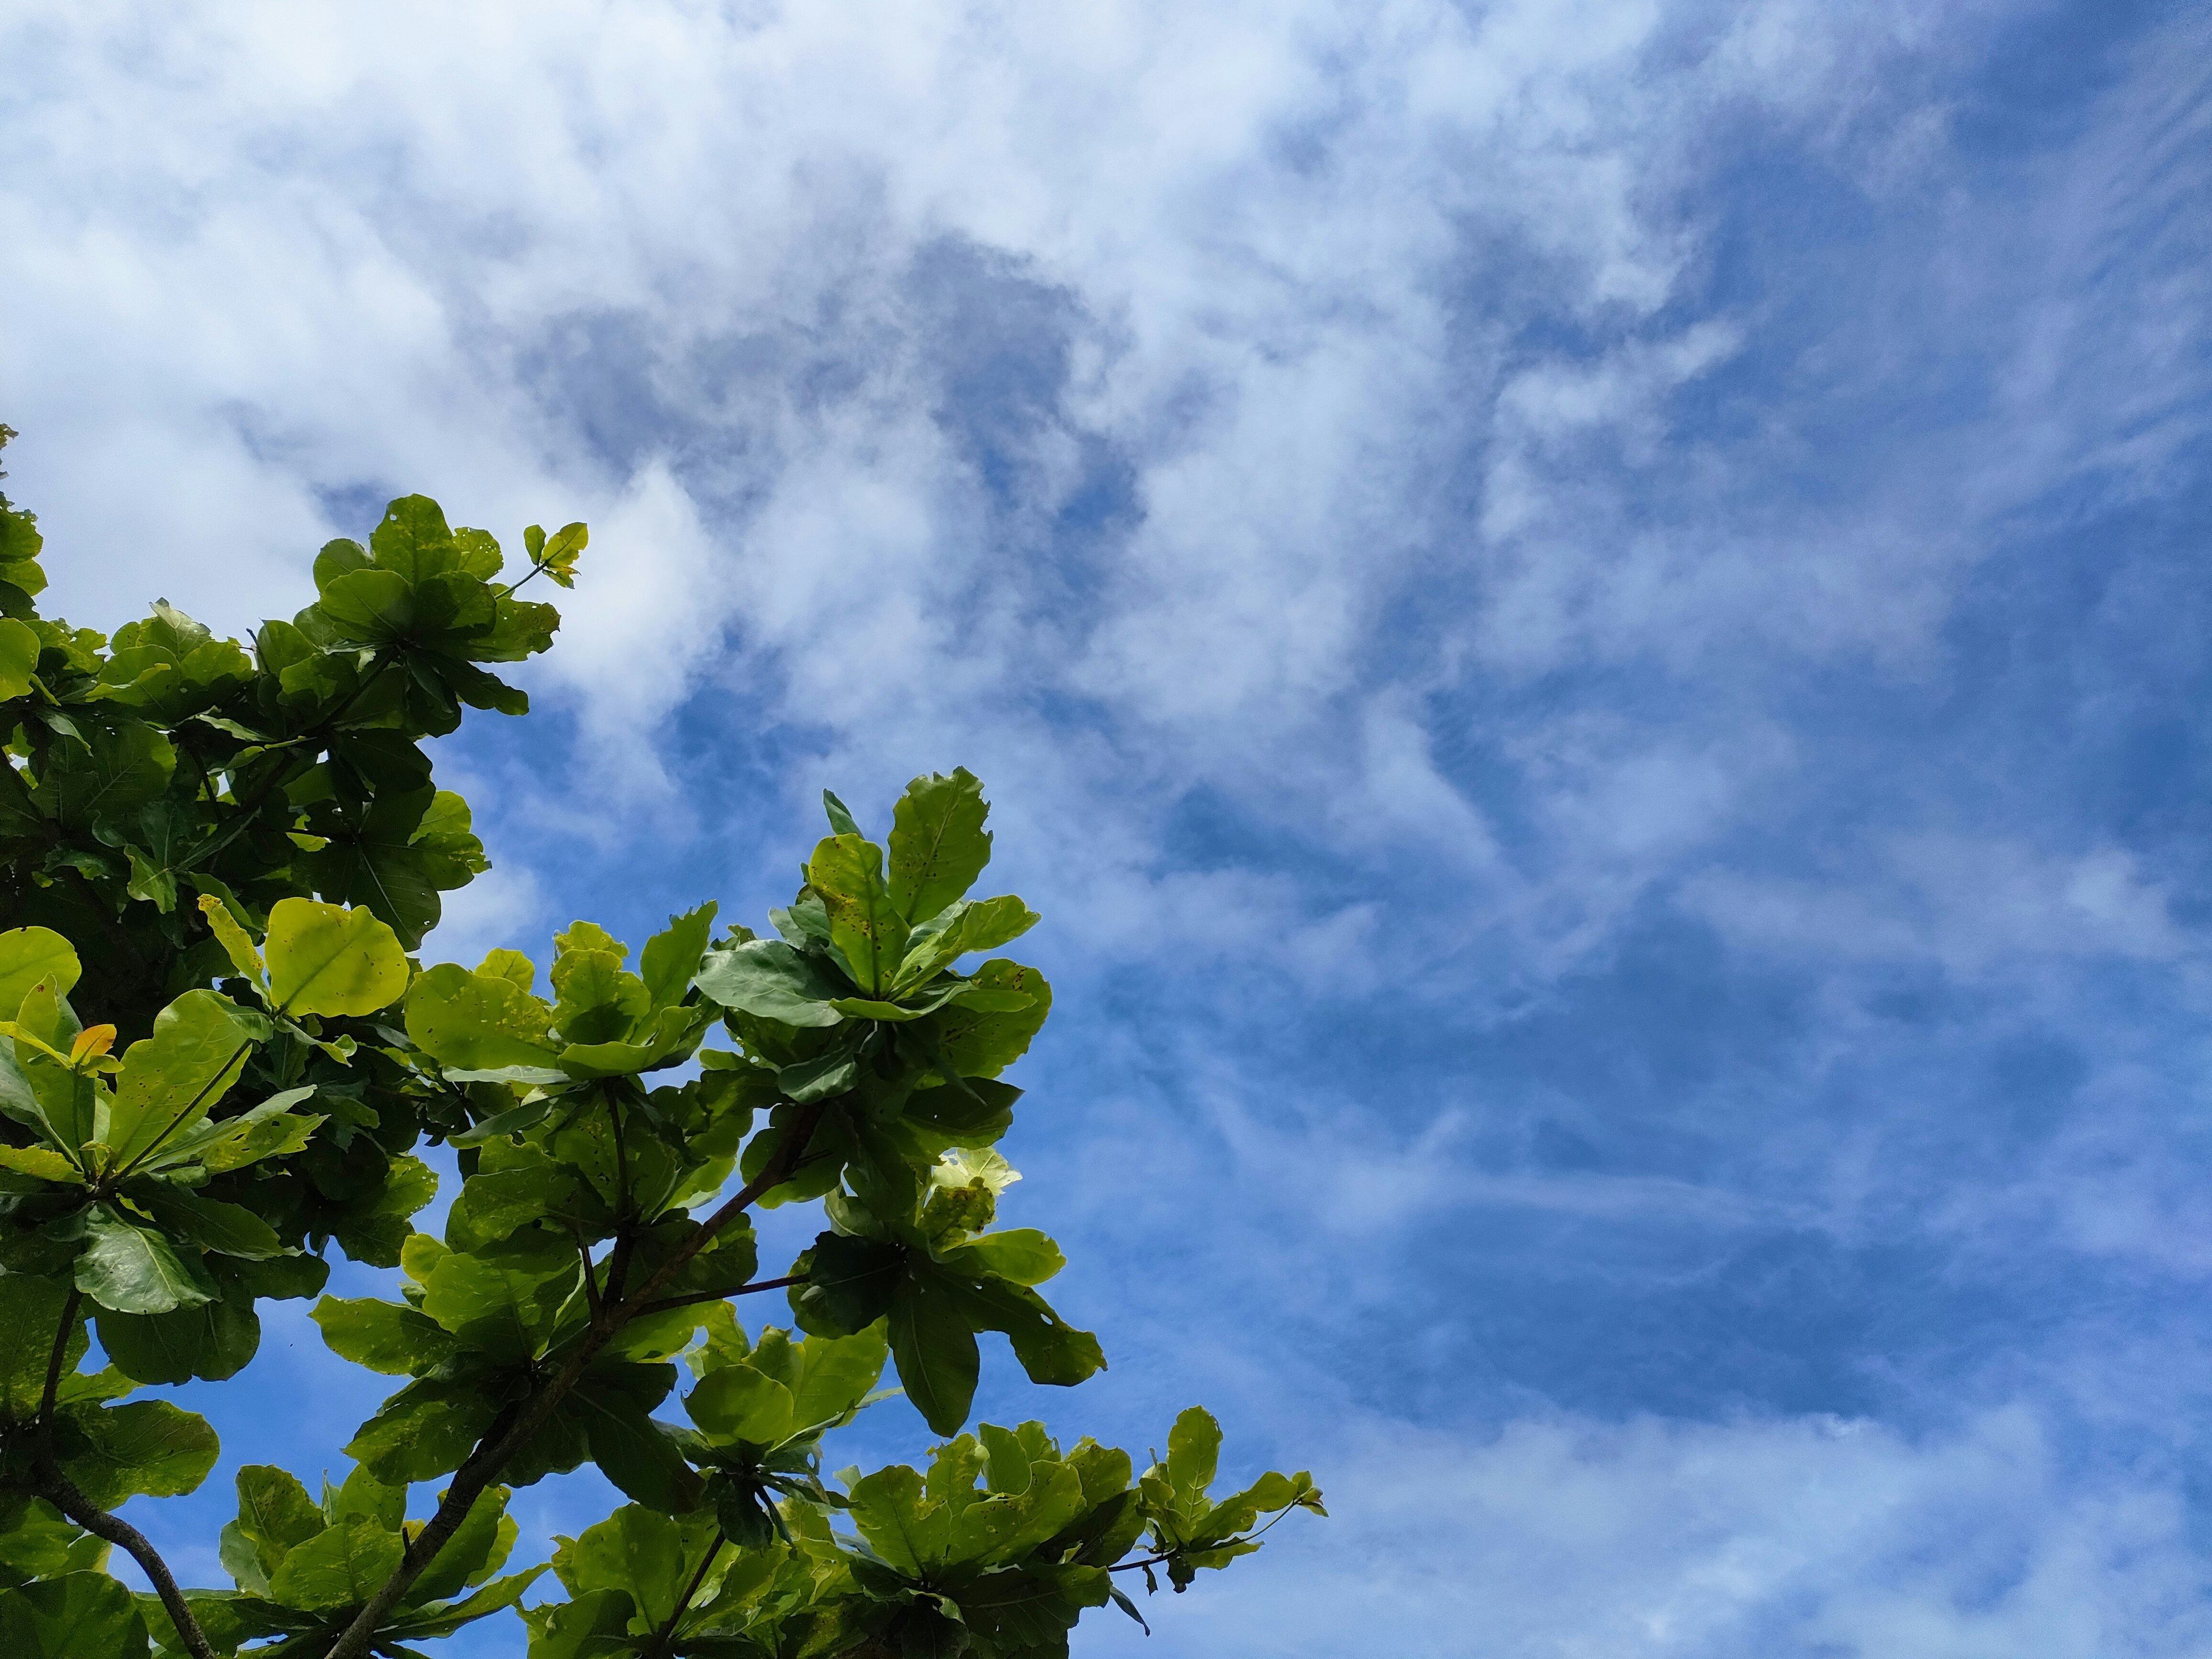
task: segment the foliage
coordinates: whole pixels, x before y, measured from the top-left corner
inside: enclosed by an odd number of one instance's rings
[[[562,1598],[524,1609],[532,1659],[1057,1655],[1085,1609],[1128,1600],[1113,1575],[1164,1566],[1175,1588],[1255,1548],[1261,1516],[1322,1507],[1310,1477],[1267,1474],[1235,1497],[1211,1499],[1220,1431],[1195,1408],[1178,1419],[1154,1468],[1085,1438],[1064,1454],[1041,1423],[967,1431],[986,1333],[1001,1333],[1032,1381],[1072,1386],[1106,1361],[1038,1291],[1065,1264],[1043,1233],[994,1227],[1012,1170],[996,1151],[1022,1093],[1003,1079],[1049,1013],[1050,986],[1001,951],[1039,920],[1014,896],[969,897],[991,855],[981,786],[964,770],[915,780],[879,845],[834,795],[798,895],[761,937],[700,905],[636,951],[587,921],[556,936],[544,987],[530,957],[496,950],[474,969],[414,959],[447,892],[486,867],[464,802],[435,787],[422,745],[476,708],[520,714],[526,700],[485,668],[546,648],[559,618],[515,591],[538,574],[568,586],[586,532],[526,532],[530,570],[508,586],[498,544],[416,496],[393,501],[367,545],[334,541],[315,562],[316,604],[240,647],[163,604],[110,637],[39,616],[39,530],[0,498],[0,1650],[12,1655],[398,1656],[520,1603],[544,1567],[498,1577],[516,1538],[508,1492],[592,1462],[631,1501],[554,1555]],[[396,1298],[321,1297],[312,1315],[334,1352],[400,1382],[345,1447],[353,1471],[316,1498],[283,1469],[247,1465],[219,1552],[233,1589],[184,1590],[115,1505],[196,1489],[218,1453],[206,1423],[141,1388],[235,1376],[256,1352],[258,1300],[319,1295],[330,1247],[397,1273]],[[824,1473],[823,1443],[885,1393],[903,1391],[940,1437],[923,1468]],[[750,1209],[819,1203],[826,1224],[787,1273],[761,1278]],[[412,1230],[436,1179],[415,1151],[424,1136],[452,1146],[462,1180],[439,1237]],[[781,1289],[792,1325],[747,1330],[733,1297]],[[111,1544],[131,1552],[155,1588],[135,1598],[104,1571]],[[413,1483],[442,1486],[428,1522],[404,1518]]]

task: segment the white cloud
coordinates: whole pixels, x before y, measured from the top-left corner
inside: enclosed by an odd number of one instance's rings
[[[2145,1479],[2087,1486],[2064,1470],[2033,1414],[2013,1407],[1981,1415],[1955,1431],[1914,1441],[1872,1423],[1821,1417],[1719,1425],[1523,1419],[1487,1441],[1366,1417],[1322,1427],[1292,1447],[1314,1462],[1334,1518],[1286,1520],[1256,1564],[1239,1564],[1186,1599],[1153,1601],[1154,1640],[1105,1617],[1083,1628],[1075,1650],[1090,1656],[1262,1652],[1286,1657],[1384,1651],[1407,1659],[2103,1659],[2121,1653],[2168,1659],[2203,1654],[2212,1636],[2204,1596],[2212,1585],[2174,1490]]]
[[[2110,845],[2073,855],[2047,854],[2017,842],[1929,834],[1895,836],[1878,845],[1875,878],[1855,867],[1830,883],[1715,872],[1694,878],[1686,886],[1685,902],[1740,944],[1832,961],[1939,962],[1952,974],[1968,978],[2069,958],[2172,959],[2191,947],[2187,936],[2172,919],[2162,886],[2144,878],[2127,851]]]

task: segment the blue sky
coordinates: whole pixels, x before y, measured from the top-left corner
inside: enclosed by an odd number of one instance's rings
[[[586,517],[593,546],[559,647],[526,672],[539,712],[444,745],[497,860],[432,945],[459,958],[591,915],[634,936],[707,896],[741,919],[786,898],[830,786],[875,823],[913,772],[968,764],[991,788],[1005,879],[1048,918],[1030,940],[1060,996],[1008,1152],[1027,1175],[1008,1207],[1069,1249],[1057,1303],[1102,1334],[1114,1369],[1071,1395],[988,1366],[982,1407],[1144,1449],[1193,1400],[1225,1418],[1235,1464],[1312,1468],[1334,1510],[1153,1618],[1085,1626],[1084,1656],[2169,1656],[2212,1651],[2212,1489],[2200,1433],[2211,1375],[2206,696],[2212,692],[2212,27],[2189,5],[1650,0],[996,7],[856,3],[375,9],[85,7],[0,21],[0,415],[19,428],[9,490],[43,515],[61,607],[107,627],[155,592],[233,629],[302,602],[313,549],[416,489],[495,532]],[[215,1404],[229,1455],[315,1465],[378,1395],[280,1316],[242,1401]],[[521,1504],[538,1535],[587,1523],[602,1494],[571,1482]],[[927,1431],[894,1404],[860,1436],[868,1457],[912,1456]],[[186,1503],[148,1517],[183,1555],[209,1510]]]

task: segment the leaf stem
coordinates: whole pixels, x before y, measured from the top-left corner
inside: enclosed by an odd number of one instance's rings
[[[765,1168],[718,1210],[631,1295],[606,1304],[556,1374],[533,1391],[508,1423],[496,1424],[456,1472],[438,1509],[407,1547],[399,1566],[362,1609],[324,1659],[366,1659],[379,1625],[412,1586],[469,1514],[476,1500],[547,1420],[598,1355],[715,1236],[765,1194],[787,1180],[798,1153],[811,1139],[826,1104],[817,1101],[803,1108]]]

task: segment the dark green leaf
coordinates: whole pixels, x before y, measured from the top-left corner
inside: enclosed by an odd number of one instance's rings
[[[707,955],[696,977],[702,994],[720,1006],[789,1025],[826,1026],[841,1024],[844,1017],[828,1005],[850,992],[818,958],[805,955],[780,940],[753,939]]]
[[[82,1571],[0,1593],[0,1652],[10,1659],[143,1659],[149,1651],[149,1634],[132,1595],[123,1584],[100,1572]]]
[[[848,1335],[863,1330],[886,1314],[905,1273],[905,1255],[900,1247],[878,1241],[826,1232],[817,1236],[807,1275],[806,1298]]]
[[[341,1356],[373,1370],[389,1375],[421,1375],[434,1369],[453,1352],[453,1337],[441,1324],[410,1306],[371,1298],[354,1299],[324,1297],[311,1312],[328,1346]]]
[[[62,1459],[64,1472],[96,1503],[111,1509],[131,1495],[180,1496],[196,1490],[212,1467],[220,1449],[216,1436],[204,1419],[163,1401],[142,1401],[112,1407],[73,1408],[63,1414],[78,1444]]]
[[[973,1331],[955,1293],[934,1275],[916,1275],[902,1280],[892,1300],[889,1318],[890,1346],[903,1389],[935,1433],[955,1434],[966,1419],[978,1379],[980,1358]]]
[[[106,1205],[96,1205],[85,1213],[86,1246],[75,1264],[76,1286],[100,1307],[122,1313],[157,1314],[215,1300],[218,1290],[203,1267],[180,1255],[161,1233],[129,1223]]]

